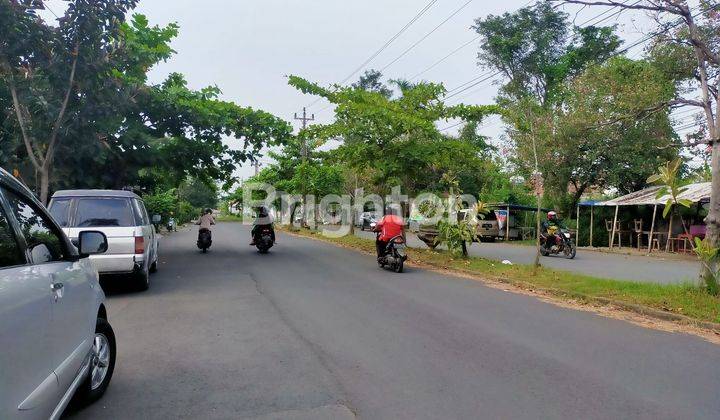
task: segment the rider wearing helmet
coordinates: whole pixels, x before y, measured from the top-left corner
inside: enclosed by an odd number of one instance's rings
[[[556,238],[554,234],[550,234],[551,227],[561,228],[562,224],[555,211],[551,211],[547,213],[547,220],[542,223],[541,230],[541,236],[545,239],[544,244],[545,248],[548,249],[555,245],[556,245]]]
[[[196,224],[200,226],[199,233],[203,231],[211,231],[211,225],[215,225],[215,221],[212,215],[212,209],[208,208],[204,210],[202,216],[198,220]]]
[[[269,213],[268,209],[264,206],[261,206],[256,209],[257,215],[253,223],[253,227],[251,233],[252,240],[250,244],[251,246],[255,246],[255,239],[257,231],[261,227],[269,227],[271,232],[272,241],[275,242],[275,234],[273,226],[273,221],[272,217]]]

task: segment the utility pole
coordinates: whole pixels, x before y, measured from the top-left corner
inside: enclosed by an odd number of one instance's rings
[[[255,160],[254,165],[254,174],[256,177],[259,173],[259,169],[260,165],[259,161]]]
[[[316,120],[313,113],[310,117],[307,116],[306,107],[303,107],[302,113],[302,117],[298,117],[297,113],[294,114],[294,119],[301,121],[302,125],[302,130],[307,129],[307,122]],[[307,222],[306,217],[308,212],[307,212],[305,196],[303,195],[301,199],[301,203],[303,211],[301,222],[301,227],[307,227]],[[307,141],[304,135],[302,139],[301,154],[304,162],[308,157],[308,150]]]
[[[298,117],[297,113],[294,114],[294,119],[302,122],[302,130],[306,129],[307,125],[307,122],[316,120],[313,113],[310,117],[307,117],[306,107],[303,106],[302,117]],[[308,153],[307,144],[305,139],[303,139],[302,149],[301,152],[304,159],[307,159]]]

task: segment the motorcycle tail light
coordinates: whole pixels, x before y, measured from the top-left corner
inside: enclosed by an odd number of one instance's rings
[[[141,236],[136,236],[135,239],[135,254],[143,254],[144,252],[144,238]]]

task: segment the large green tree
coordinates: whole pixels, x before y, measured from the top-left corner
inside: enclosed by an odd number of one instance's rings
[[[448,106],[441,100],[445,92],[444,86],[430,83],[408,84],[398,84],[401,94],[395,97],[388,97],[384,93],[356,86],[348,87],[337,86],[326,88],[292,75],[288,82],[300,91],[323,97],[335,105],[335,120],[332,124],[311,126],[299,135],[312,139],[345,139],[338,151],[344,163],[356,171],[372,173],[372,186],[380,193],[388,193],[393,186],[401,186],[407,194],[414,194],[427,188],[422,183],[435,159],[442,154],[438,152],[441,147],[446,151],[455,149],[448,143],[454,141],[444,137],[435,124],[441,121],[454,118],[479,121],[488,115],[500,111],[494,106]]]
[[[164,27],[150,26],[145,16],[137,15],[125,22],[125,14],[136,2],[88,2],[79,0],[71,2],[57,29],[37,17],[35,2],[10,2],[2,0],[0,4],[0,18],[10,40],[2,44],[0,63],[3,78],[0,84],[1,104],[12,115],[11,124],[4,123],[2,133],[7,136],[10,152],[2,154],[3,163],[20,168],[25,180],[34,180],[33,173],[38,175],[37,186],[43,201],[52,187],[74,188],[83,187],[117,188],[129,186],[152,190],[178,187],[188,177],[201,180],[211,187],[216,181],[233,182],[232,175],[237,165],[257,155],[263,146],[281,143],[289,136],[291,129],[288,123],[268,113],[218,99],[221,91],[214,86],[196,90],[190,89],[182,75],[171,73],[163,83],[148,86],[147,73],[156,64],[171,57],[174,52],[169,44],[179,31],[175,23]],[[54,51],[49,58],[46,50]]]
[[[36,173],[40,198],[43,202],[47,201],[50,185],[50,177],[55,161],[55,154],[64,139],[73,135],[67,122],[86,116],[78,114],[90,92],[97,90],[103,85],[112,61],[111,53],[126,13],[136,5],[135,0],[108,0],[104,1],[76,0],[70,3],[63,18],[58,20],[57,26],[48,25],[36,13],[44,7],[43,2],[32,0],[1,0],[0,5],[0,79],[5,86],[0,91],[10,95],[17,134],[24,147],[30,168]]]
[[[512,162],[527,177],[535,170],[534,154],[538,153],[538,167],[545,177],[546,199],[568,214],[588,189],[612,187],[625,194],[643,188],[647,178],[662,163],[677,156],[676,138],[667,112],[642,112],[658,102],[671,98],[674,93],[674,86],[660,71],[649,63],[616,57],[601,65],[593,65],[580,75],[563,85],[563,105],[547,111],[529,98],[510,108],[508,114],[517,125],[510,129],[516,152]]]
[[[498,16],[492,15],[477,19],[473,27],[481,37],[479,57],[479,64],[484,68],[500,72],[505,79],[505,83],[502,87],[499,99],[503,101],[517,101],[529,95],[545,107],[551,106],[560,99],[561,86],[569,78],[580,73],[590,64],[603,61],[616,51],[620,42],[612,27],[575,27],[570,24],[567,14],[545,2],[538,2],[537,4]]]

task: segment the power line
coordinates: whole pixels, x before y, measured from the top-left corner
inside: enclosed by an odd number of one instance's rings
[[[410,78],[411,81],[426,73],[430,70],[434,68],[455,54],[468,46],[482,37],[479,35],[471,40],[463,44],[459,47],[454,50],[419,73]]]
[[[462,120],[464,121],[459,121],[459,122],[443,128],[439,130],[439,131],[443,132],[467,123],[467,121]],[[490,121],[485,121],[487,122],[482,123],[477,127],[480,128],[486,128],[491,127],[495,125],[501,121],[497,121],[492,124],[488,124],[489,122]],[[488,119],[493,117],[492,116],[488,118]]]
[[[448,91],[447,93],[452,93],[452,95],[446,97],[446,99],[455,96],[460,93],[468,90],[502,73],[500,70],[490,73],[486,72]],[[619,6],[616,6],[585,21],[577,27],[582,27],[589,22],[593,21]],[[605,21],[623,12],[623,8],[593,24],[596,25]],[[638,0],[633,3],[633,5],[640,3],[643,0]],[[627,3],[628,0],[626,0],[623,4]],[[480,78],[482,81],[477,82]]]
[[[458,90],[456,92],[451,94],[444,97],[444,100],[447,100],[464,92],[474,87],[491,79],[500,74],[501,74],[501,71],[497,71],[471,84],[464,88],[459,90],[455,89],[456,90]],[[451,92],[453,91],[448,91]]]
[[[352,72],[342,80],[341,85],[345,83],[364,68],[386,49],[408,29],[428,11],[438,0],[432,0],[427,4],[407,23],[401,29],[359,66]],[[317,99],[306,107],[311,107],[323,98],[317,98]]]
[[[435,32],[447,22],[454,17],[470,4],[474,0],[469,0],[461,6],[428,33],[405,50],[397,57],[390,62],[379,71],[384,71],[402,58]]]
[[[45,3],[47,2],[43,2],[43,7],[46,9],[58,19],[60,19],[60,17]]]

